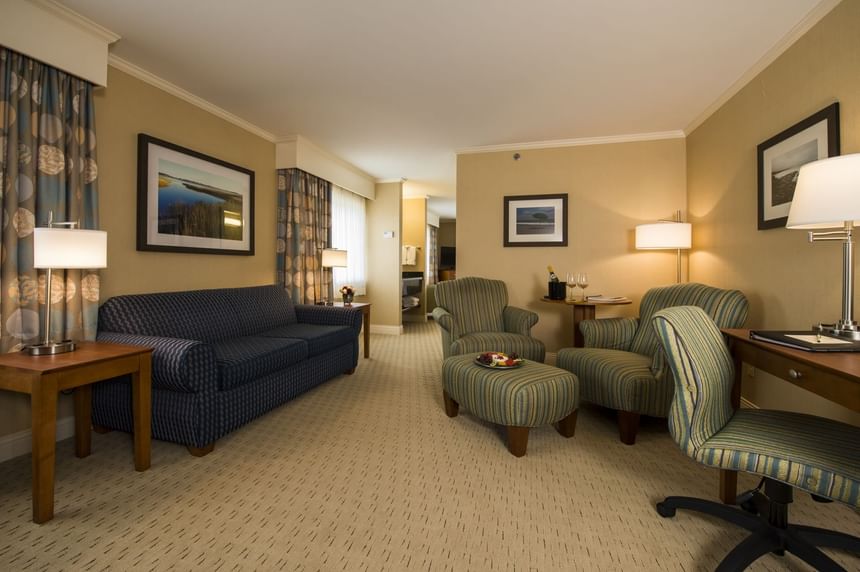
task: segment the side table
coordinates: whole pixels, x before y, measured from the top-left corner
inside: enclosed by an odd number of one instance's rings
[[[544,302],[569,305],[573,307],[573,347],[584,347],[584,339],[578,326],[581,321],[595,319],[596,311],[596,306],[627,305],[633,303],[629,300],[615,301],[608,302],[555,300],[545,297],[541,299]]]
[[[353,302],[350,306],[346,306],[341,302],[335,302],[333,306],[340,307],[349,307],[361,310],[363,314],[363,331],[364,358],[369,358],[370,356],[369,348],[370,334],[370,317],[371,303],[361,302]]]
[[[89,456],[91,449],[92,383],[131,373],[134,423],[134,458],[136,471],[146,471],[150,466],[151,428],[151,361],[152,349],[146,347],[92,342],[78,342],[76,351],[56,355],[34,356],[19,352],[0,355],[0,389],[29,394],[31,399],[33,521],[40,524],[53,519],[56,422],[58,393],[63,390],[74,389],[75,453],[78,458]]]

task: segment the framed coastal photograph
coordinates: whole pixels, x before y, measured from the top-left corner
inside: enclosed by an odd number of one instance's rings
[[[137,249],[143,251],[161,251],[216,254],[254,255],[254,172],[218,159],[141,133],[138,137],[138,196]]]
[[[504,246],[566,246],[568,241],[567,194],[554,194],[550,195],[536,195],[504,196]]]
[[[757,149],[758,179],[758,230],[785,227],[793,196],[800,167],[809,162],[839,155],[840,151],[839,118],[839,106],[838,101],[760,144]]]

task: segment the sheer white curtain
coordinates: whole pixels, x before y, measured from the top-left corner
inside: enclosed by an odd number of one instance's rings
[[[347,268],[333,268],[333,275],[335,298],[339,296],[339,289],[344,285],[351,285],[355,290],[356,296],[366,294],[367,270],[366,229],[366,199],[336,185],[332,185],[331,211],[332,215],[331,233],[332,241],[332,247],[347,251],[348,264]]]

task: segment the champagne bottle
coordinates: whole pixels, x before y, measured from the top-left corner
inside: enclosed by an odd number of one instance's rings
[[[558,277],[555,273],[553,269],[552,265],[547,265],[547,269],[549,273],[549,282],[553,282],[556,283],[560,281]]]

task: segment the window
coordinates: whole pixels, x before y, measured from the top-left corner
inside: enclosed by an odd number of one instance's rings
[[[367,270],[366,229],[366,199],[336,185],[332,185],[332,222],[331,227],[332,247],[347,251],[348,266],[344,268],[333,268],[334,292],[337,293],[341,286],[349,284],[354,287],[357,295],[366,294]]]

